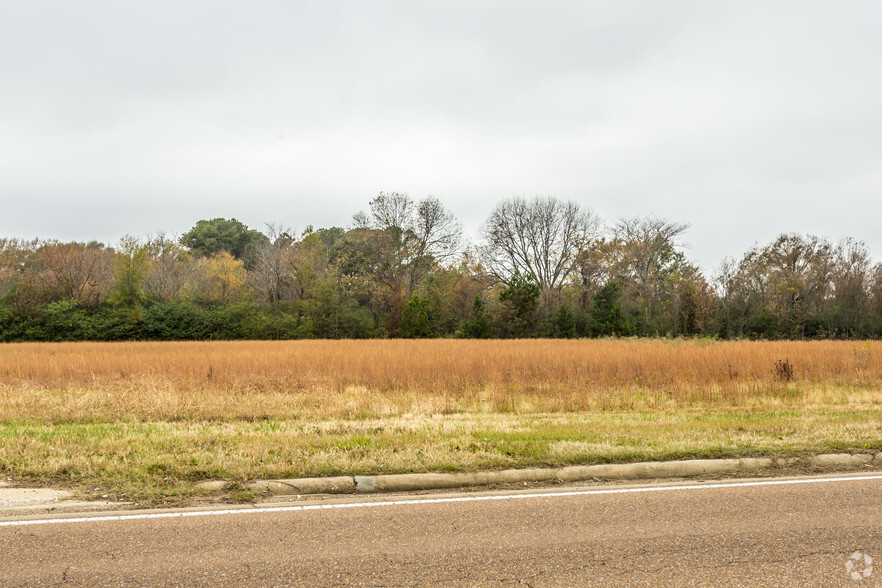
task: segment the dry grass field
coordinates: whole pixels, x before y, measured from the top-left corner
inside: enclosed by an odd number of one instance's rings
[[[6,476],[33,483],[73,486],[83,491],[136,499],[149,504],[193,498],[192,482],[215,477],[241,483],[256,478],[412,471],[443,471],[674,458],[807,453],[820,451],[882,449],[882,344],[863,342],[721,342],[698,340],[600,340],[432,341],[355,341],[0,344],[0,467]]]

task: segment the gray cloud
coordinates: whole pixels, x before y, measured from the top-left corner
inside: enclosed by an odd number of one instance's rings
[[[809,231],[832,237],[850,235],[865,239],[880,258],[882,245],[874,220],[879,217],[882,82],[875,73],[882,56],[882,9],[874,2],[480,2],[119,2],[38,2],[11,4],[0,23],[0,196],[4,204],[0,234],[114,241],[126,233],[183,232],[201,218],[232,215],[255,227],[276,220],[298,227],[344,225],[379,189],[438,195],[473,232],[497,200],[515,194],[554,194],[586,203],[606,218],[652,213],[691,223],[689,253],[707,268],[783,231]]]

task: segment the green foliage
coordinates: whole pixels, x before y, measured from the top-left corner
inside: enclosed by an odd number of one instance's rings
[[[138,242],[135,238],[128,236],[123,238],[115,260],[113,288],[109,300],[115,304],[130,307],[139,307],[146,299],[143,287],[149,268],[149,253],[146,247]]]
[[[210,220],[199,220],[197,224],[181,237],[180,243],[191,250],[207,257],[211,257],[222,251],[226,251],[238,259],[249,262],[248,255],[256,245],[268,242],[268,238],[263,233],[251,229],[236,219],[215,218]]]
[[[137,312],[133,314],[131,309],[108,304],[84,306],[77,300],[64,300],[47,303],[37,308],[35,312],[26,314],[17,312],[11,307],[0,307],[0,341],[40,341],[53,342],[86,340],[101,341],[135,340],[143,338],[141,318]]]
[[[403,310],[400,331],[401,336],[405,338],[429,338],[437,336],[437,327],[435,319],[431,312],[427,301],[417,295],[413,295]]]
[[[370,215],[357,216],[353,228],[306,229],[299,237],[280,231],[274,241],[234,219],[201,220],[179,240],[199,255],[191,255],[162,236],[144,243],[127,236],[114,248],[95,243],[0,239],[0,341],[157,340],[409,337],[457,337],[696,336],[766,339],[811,339],[872,338],[882,336],[882,265],[873,261],[866,245],[851,239],[835,245],[822,238],[790,234],[748,252],[739,260],[726,260],[712,283],[684,255],[677,240],[687,225],[641,216],[620,221],[605,238],[580,244],[586,248],[555,278],[558,288],[541,290],[535,275],[515,272],[507,285],[495,278],[524,265],[499,263],[484,249],[463,252],[452,264],[459,226],[434,198],[417,203],[404,194],[384,193],[372,201]],[[532,228],[516,214],[508,219],[523,231]]]
[[[332,339],[355,338],[368,338],[377,336],[377,329],[373,315],[367,308],[360,306],[352,299],[346,296],[334,274],[329,274],[315,280],[310,297],[303,302],[304,321],[299,327],[298,336],[305,338],[325,338]]]
[[[115,341],[138,340],[143,339],[142,326],[143,315],[140,308],[122,308],[107,304],[103,304],[96,307],[92,307],[86,310],[90,318],[84,323],[87,328],[84,339],[98,341]]]
[[[745,330],[749,337],[756,339],[776,339],[778,335],[778,329],[775,317],[769,309],[765,307],[759,308],[749,316]]]
[[[37,325],[41,327],[41,340],[48,341],[67,341],[87,338],[86,334],[90,329],[88,314],[81,308],[77,300],[61,300],[63,301],[51,302],[40,309]]]
[[[490,338],[492,334],[492,329],[489,315],[486,310],[486,306],[480,295],[476,295],[472,307],[469,320],[463,322],[459,335],[465,338],[483,339]]]
[[[158,302],[151,305],[144,311],[143,332],[146,339],[155,340],[202,340],[210,338],[212,331],[211,322],[209,313],[190,301],[171,301],[169,302]]]
[[[595,295],[592,301],[590,312],[591,329],[593,336],[620,336],[633,334],[633,329],[626,320],[620,303],[621,287],[616,281],[608,281]]]
[[[210,310],[210,320],[212,328],[212,339],[262,339],[260,332],[262,309],[259,304],[252,302],[239,302],[230,304],[216,306]]]
[[[508,337],[527,337],[535,334],[537,304],[540,293],[539,287],[532,278],[523,276],[516,270],[513,275],[506,290],[501,293],[499,298],[505,310],[500,330]]]
[[[453,334],[460,325],[465,314],[464,309],[468,307],[462,304],[464,292],[460,289],[463,285],[464,275],[455,269],[438,269],[425,276],[416,294],[426,302],[426,310],[432,319],[435,332],[432,336],[441,336]]]
[[[563,304],[558,309],[554,323],[554,336],[558,338],[575,338],[577,335],[577,327],[575,314],[571,308],[567,305]]]

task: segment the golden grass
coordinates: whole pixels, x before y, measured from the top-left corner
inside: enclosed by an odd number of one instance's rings
[[[230,419],[303,416],[345,418],[449,413],[496,412],[532,413],[700,406],[744,406],[873,403],[881,402],[882,346],[866,342],[715,342],[684,340],[654,340],[382,341],[350,341],[0,344],[0,419],[33,418],[55,422],[88,419]],[[791,382],[782,381],[775,372],[776,361],[789,361],[795,373]]]
[[[718,342],[697,340],[485,341],[356,341],[0,344],[0,471],[17,479],[137,497],[144,504],[193,497],[192,481],[215,478],[241,482],[256,478],[415,471],[449,471],[621,461],[882,449],[882,348],[870,342]],[[794,367],[790,381],[776,373],[776,362],[785,360]]]

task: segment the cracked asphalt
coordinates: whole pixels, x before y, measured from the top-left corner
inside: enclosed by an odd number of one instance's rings
[[[0,527],[0,584],[12,586],[78,585],[83,586],[432,586],[697,586],[722,584],[748,586],[875,586],[882,577],[882,479],[799,484],[687,489],[615,494],[536,496],[524,499],[402,504],[285,512],[274,512]],[[322,501],[325,506],[366,501],[351,498]],[[417,499],[452,497],[445,494],[413,497]],[[877,560],[878,572],[865,562]],[[474,492],[454,496],[487,496]]]

